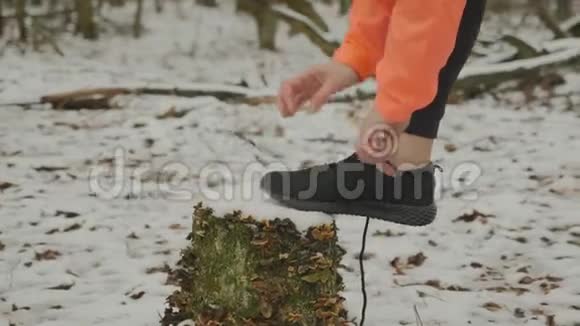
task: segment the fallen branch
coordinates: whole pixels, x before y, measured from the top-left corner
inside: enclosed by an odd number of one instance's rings
[[[280,19],[288,24],[292,29],[305,35],[309,40],[320,48],[326,55],[331,56],[338,47],[340,43],[336,40],[327,32],[321,29],[314,23],[302,15],[285,7],[279,6],[272,7],[272,12]]]
[[[459,92],[462,97],[471,98],[496,87],[503,83],[514,80],[521,80],[530,78],[534,78],[555,68],[571,66],[580,61],[580,47],[573,47],[556,50],[549,53],[526,59],[488,65],[466,67],[455,86],[454,91],[455,93]]]
[[[44,19],[53,18],[58,16],[70,14],[74,13],[74,11],[70,9],[65,9],[63,10],[53,11],[45,13],[39,14],[26,14],[26,18],[39,19]],[[4,20],[5,21],[10,20],[14,20],[18,19],[18,15],[14,14],[15,15],[9,15],[0,17],[0,20]]]
[[[130,90],[126,88],[98,88],[96,89],[88,89],[63,93],[53,94],[41,97],[40,103],[45,104],[50,104],[55,109],[67,110],[90,109],[96,109],[109,108],[111,103],[111,99],[119,95],[131,94]]]
[[[122,87],[85,89],[42,96],[38,102],[31,101],[18,103],[19,102],[1,104],[1,106],[29,106],[37,104],[49,104],[53,109],[60,110],[103,109],[107,109],[112,107],[112,99],[120,95],[156,95],[186,97],[196,97],[211,96],[223,101],[234,101],[243,102],[244,99],[251,99],[254,92],[246,88],[233,86],[217,85],[199,85],[188,89],[178,88],[150,88],[146,87],[140,88],[130,88]],[[272,97],[261,97],[267,101],[273,101]]]
[[[522,81],[537,80],[557,68],[569,67],[580,62],[580,40],[576,38],[560,39],[545,43],[543,48],[539,50],[529,45],[523,40],[513,37],[504,37],[504,41],[510,44],[518,50],[514,57],[525,58],[517,60],[504,62],[496,62],[479,59],[476,64],[468,65],[462,72],[453,90],[452,99],[461,99],[472,98],[497,87],[502,84],[509,81]],[[225,85],[195,84],[187,87],[178,88],[170,87],[148,87],[134,88],[118,87],[87,89],[44,96],[38,102],[8,103],[0,106],[30,106],[36,104],[50,104],[54,109],[67,110],[92,109],[105,109],[113,107],[112,99],[120,95],[154,95],[188,97],[213,97],[224,102],[241,103],[251,105],[276,104],[275,90],[253,90],[244,86]],[[375,87],[362,88],[338,94],[330,99],[330,103],[339,103],[373,99],[375,95]]]
[[[563,22],[560,26],[561,29],[566,32],[569,33],[575,37],[580,37],[580,15],[571,18]]]

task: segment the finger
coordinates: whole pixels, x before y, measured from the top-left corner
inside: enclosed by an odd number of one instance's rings
[[[376,164],[377,169],[383,173],[389,176],[393,176],[395,175],[397,171],[395,167],[389,162],[383,163],[385,162]]]
[[[313,108],[318,111],[327,102],[329,98],[335,91],[334,87],[329,83],[324,83],[317,91],[312,97],[311,101],[312,103]]]
[[[286,105],[284,101],[283,100],[281,95],[278,95],[276,98],[276,104],[279,112],[282,117],[286,117]]]
[[[288,82],[284,82],[280,90],[279,97],[281,105],[282,110],[281,112],[284,117],[285,117],[289,116],[292,108],[292,104],[291,103],[293,95],[293,88],[291,82],[287,81]]]
[[[304,93],[303,93],[296,97],[296,111],[292,112],[292,114],[294,114],[298,111],[301,110],[306,110],[308,109],[305,105],[306,102],[309,101],[310,97],[308,94]]]

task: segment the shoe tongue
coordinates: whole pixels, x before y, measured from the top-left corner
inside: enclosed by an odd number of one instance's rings
[[[355,152],[348,157],[342,160],[342,162],[347,163],[355,163],[360,162]]]

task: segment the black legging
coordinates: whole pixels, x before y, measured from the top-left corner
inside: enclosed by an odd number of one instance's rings
[[[446,103],[453,85],[457,79],[459,74],[466,62],[472,50],[479,32],[485,9],[486,0],[467,0],[466,6],[463,14],[454,49],[447,63],[440,73],[438,91],[436,96],[431,104],[424,108],[416,111],[413,114],[406,132],[415,135],[433,139],[437,137],[440,121],[444,117]]]

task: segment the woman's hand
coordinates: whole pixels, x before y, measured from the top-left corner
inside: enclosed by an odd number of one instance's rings
[[[283,117],[291,117],[299,111],[306,102],[310,102],[311,107],[309,111],[315,112],[320,110],[327,101],[330,96],[359,82],[359,78],[356,72],[348,66],[338,62],[332,61],[328,63],[314,66],[301,74],[291,79],[284,81],[280,89],[277,101],[279,110]]]

